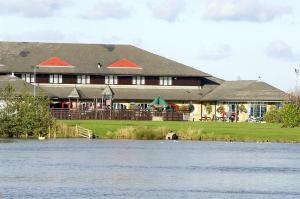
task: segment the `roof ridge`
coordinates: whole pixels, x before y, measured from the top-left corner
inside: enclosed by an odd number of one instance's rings
[[[59,44],[76,45],[107,45],[124,46],[132,46],[134,45],[128,44],[119,44],[103,43],[91,43],[71,42],[66,41],[64,42],[51,42],[35,41],[6,41],[0,40],[0,43],[6,43],[23,44],[49,44],[47,45],[52,44]]]

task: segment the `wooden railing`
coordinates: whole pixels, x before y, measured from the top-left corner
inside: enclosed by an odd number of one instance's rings
[[[77,134],[81,137],[85,138],[89,138],[90,139],[94,137],[92,131],[86,128],[76,125],[75,129],[76,129]]]
[[[164,111],[142,110],[112,110],[108,109],[102,110],[83,110],[73,109],[75,110],[69,109],[51,109],[52,115],[55,118],[61,120],[152,120],[153,117],[162,117],[166,121],[180,121],[188,119],[189,112],[183,111]]]

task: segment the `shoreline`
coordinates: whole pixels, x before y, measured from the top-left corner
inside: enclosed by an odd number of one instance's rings
[[[273,143],[300,143],[300,128],[282,128],[282,124],[276,123],[238,123],[204,122],[168,122],[164,121],[160,122],[146,121],[135,121],[123,120],[119,121],[113,120],[65,120],[59,121],[59,125],[64,127],[56,129],[50,135],[45,136],[46,140],[53,139],[80,139],[79,134],[75,127],[79,126],[91,131],[96,139],[111,140],[158,140],[163,141],[168,133],[173,132],[179,137],[179,141],[191,140],[198,141],[210,141],[233,142]],[[39,139],[36,137],[22,137],[18,138],[0,137],[0,140],[3,139],[7,140],[12,139],[27,139],[32,140]]]
[[[266,143],[266,144],[270,143],[270,144],[274,143],[287,144],[300,144],[300,142],[294,141],[264,141],[250,140],[246,141],[240,140],[229,141],[225,140],[193,140],[181,139],[175,140],[157,139],[153,140],[149,139],[118,139],[114,138],[114,139],[105,138],[101,138],[89,139],[76,137],[72,138],[54,138],[42,140],[38,140],[37,138],[6,138],[0,137],[0,144],[10,143],[14,143],[14,140],[19,140],[26,141],[24,140],[33,141],[38,141],[42,142],[44,141],[63,140],[105,140],[126,141],[156,141],[175,142],[185,141],[198,142],[212,142],[237,143],[256,143],[261,144]]]

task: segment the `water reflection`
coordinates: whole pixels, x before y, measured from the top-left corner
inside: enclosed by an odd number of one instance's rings
[[[14,143],[8,144],[0,144],[0,198],[118,198],[219,198],[300,198],[300,145],[296,144],[246,143],[200,142],[190,142],[132,141],[73,140],[27,141],[19,140]]]

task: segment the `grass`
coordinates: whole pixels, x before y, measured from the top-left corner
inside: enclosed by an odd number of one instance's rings
[[[282,128],[282,124],[260,123],[243,123],[209,122],[194,122],[162,121],[164,122],[156,121],[117,121],[95,120],[66,120],[63,122],[70,126],[76,125],[77,124],[83,127],[90,129],[100,138],[117,138],[117,135],[122,138],[133,139],[158,139],[162,137],[161,133],[170,131],[171,130],[178,132],[178,134],[186,139],[192,139],[211,140],[243,141],[259,141],[282,142],[300,142],[300,128]],[[142,134],[150,134],[156,131],[158,135],[145,136]],[[140,133],[142,135],[136,136],[129,135],[128,131],[136,134]],[[121,133],[119,133],[123,131],[123,137]],[[128,136],[124,136],[127,132]]]

